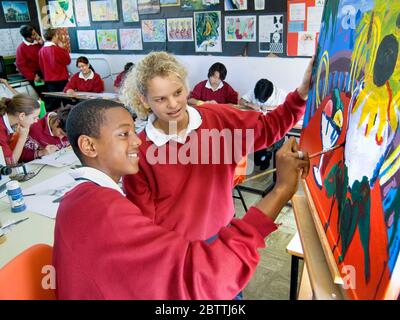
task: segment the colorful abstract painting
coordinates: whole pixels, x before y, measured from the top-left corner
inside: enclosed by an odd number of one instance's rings
[[[138,8],[139,14],[155,14],[160,12],[160,1],[158,0],[138,0]]]
[[[172,42],[177,41],[194,41],[193,32],[193,18],[175,18],[173,19],[167,19],[167,29],[168,41]]]
[[[225,11],[246,10],[247,10],[247,0],[224,0],[224,5]]]
[[[75,15],[78,27],[90,26],[90,22],[88,6],[87,0],[74,0],[75,10]]]
[[[139,20],[139,14],[137,0],[122,0],[122,3],[121,1],[122,6],[123,18],[124,22],[138,22]]]
[[[26,22],[30,21],[30,18],[28,6],[26,1],[2,1],[2,4],[4,16],[7,23],[12,22]]]
[[[180,0],[160,0],[160,5],[161,7],[174,6],[180,6]]]
[[[165,19],[155,19],[153,20],[143,20],[141,21],[142,25],[142,30],[143,42],[166,42],[166,24]]]
[[[50,16],[50,21],[52,28],[67,27],[75,27],[75,21],[73,5],[73,0],[57,0],[55,1],[48,1],[48,5]]]
[[[259,52],[283,53],[283,46],[284,24],[284,19],[283,15],[259,15]]]
[[[214,9],[220,2],[220,0],[181,0],[181,6],[182,10],[187,11],[201,10]]]
[[[341,147],[311,160],[311,169],[306,181],[314,202],[333,257],[344,280],[343,288],[348,298],[357,299],[398,299],[400,291],[400,185],[400,57],[399,52],[400,30],[400,2],[381,0],[335,0],[326,2],[323,15],[310,93],[308,99],[300,147],[312,153],[337,146]]]
[[[92,21],[98,22],[103,21],[117,21],[119,20],[118,11],[117,0],[103,0],[101,1],[91,1],[90,3],[91,9]]]
[[[221,25],[221,11],[209,11],[205,12],[194,12],[195,30],[195,48],[196,52],[222,52]]]
[[[118,44],[118,39],[117,30],[113,29],[109,30],[97,30],[97,39],[99,50],[117,50],[119,49]]]
[[[95,30],[77,30],[77,34],[78,48],[81,50],[97,50],[96,35],[96,34]]]
[[[132,28],[130,29],[119,29],[120,35],[121,46],[121,50],[141,50],[143,49],[142,40],[142,36],[141,29],[139,28]]]
[[[248,42],[252,42],[256,41],[256,16],[225,16],[225,41],[236,41],[240,42],[243,41]]]

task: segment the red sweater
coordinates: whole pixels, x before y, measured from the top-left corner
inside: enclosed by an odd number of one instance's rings
[[[85,92],[91,92],[100,93],[104,92],[104,83],[99,74],[95,73],[93,79],[89,79],[87,80],[80,78],[79,77],[79,72],[75,74],[71,77],[71,78],[67,84],[64,89],[65,93],[68,89],[72,89],[76,91]]]
[[[4,122],[3,116],[0,115],[0,145],[2,148],[3,154],[5,159],[8,158],[12,158],[13,156],[13,152],[10,146],[11,141],[13,136],[13,134],[9,134],[6,126]]]
[[[38,158],[38,151],[44,149],[48,145],[55,145],[60,149],[68,146],[69,142],[67,136],[61,139],[52,135],[50,129],[48,122],[48,118],[49,114],[39,120],[35,123],[31,125],[28,137],[23,150],[20,160],[23,162],[28,162]]]
[[[114,82],[114,86],[118,88],[120,88],[121,85],[123,80],[124,80],[125,76],[125,72],[123,70],[116,78]]]
[[[190,97],[198,100],[207,101],[215,100],[218,104],[238,104],[238,94],[227,82],[223,81],[223,87],[216,91],[206,88],[206,84],[208,80],[204,80],[196,85],[192,91]]]
[[[191,242],[178,234],[156,225],[141,213],[139,209],[117,191],[110,188],[102,187],[91,182],[84,182],[66,194],[60,204],[56,219],[53,255],[53,264],[57,273],[57,294],[59,299],[231,299],[245,287],[254,272],[259,259],[258,249],[265,247],[264,238],[277,228],[272,220],[253,206],[242,220],[232,219],[230,226],[221,228],[218,238],[211,245],[199,241]]]
[[[230,222],[234,214],[234,206],[232,198],[233,179],[236,163],[228,164],[212,164],[212,156],[203,151],[204,146],[213,145],[213,156],[219,151],[221,155],[232,152],[222,143],[218,146],[219,139],[210,140],[202,137],[203,129],[207,130],[214,129],[227,131],[233,136],[234,129],[238,134],[246,129],[254,129],[254,150],[259,150],[267,147],[279,140],[299,121],[305,110],[305,102],[296,91],[288,95],[285,102],[280,106],[266,115],[256,111],[244,111],[225,105],[218,106],[207,104],[198,107],[202,120],[201,126],[190,134],[184,145],[170,142],[158,148],[147,138],[144,130],[139,135],[142,141],[140,148],[139,173],[134,175],[124,176],[123,185],[128,198],[138,206],[144,214],[157,224],[162,226],[168,230],[174,230],[183,235],[189,240],[203,240],[211,237]],[[192,161],[187,164],[172,164],[152,163],[152,154],[158,156],[176,154],[176,148],[178,153],[186,155],[190,152],[199,163],[204,163],[201,159],[205,158],[211,164],[196,164]],[[246,154],[252,151],[247,148],[243,137],[242,143],[243,149],[235,150],[240,153],[236,158],[238,162]]]
[[[18,46],[16,53],[16,63],[17,67],[20,72],[26,79],[30,81],[34,80],[36,74],[40,73],[39,58],[39,52],[42,46],[39,44],[30,45],[30,47],[23,42]]]
[[[68,51],[56,45],[42,47],[39,53],[39,64],[45,80],[47,82],[67,80],[69,76],[67,68],[71,61],[70,55]]]

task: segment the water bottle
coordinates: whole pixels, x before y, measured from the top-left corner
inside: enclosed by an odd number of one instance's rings
[[[13,181],[9,181],[6,185],[7,190],[7,194],[11,205],[11,212],[14,213],[18,213],[23,211],[26,209],[26,205],[23,196],[21,188],[18,181],[12,180]]]

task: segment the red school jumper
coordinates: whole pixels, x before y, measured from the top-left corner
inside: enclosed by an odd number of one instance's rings
[[[223,81],[223,87],[215,91],[211,90],[213,89],[206,88],[206,84],[208,80],[204,80],[196,85],[190,94],[190,98],[193,98],[198,100],[207,101],[215,100],[218,104],[238,104],[238,94],[227,82]]]
[[[39,62],[44,78],[45,82],[51,82],[67,80],[69,76],[67,68],[71,61],[70,55],[67,50],[56,45],[52,45],[48,46],[44,45],[39,52]]]
[[[39,52],[42,46],[38,43],[36,44],[28,45],[23,42],[18,46],[16,53],[16,64],[18,69],[25,79],[29,81],[33,81],[36,74],[40,74],[39,57]]]
[[[68,89],[72,89],[76,91],[85,92],[89,92],[100,93],[104,92],[104,83],[99,74],[96,73],[92,71],[94,75],[92,79],[83,79],[79,77],[80,72],[77,73],[73,75],[67,84],[64,89],[65,93]]]
[[[161,147],[157,147],[146,136],[145,130],[138,134],[142,141],[140,148],[139,173],[123,177],[123,186],[128,198],[140,208],[144,215],[150,218],[155,224],[160,225],[169,230],[173,230],[184,236],[189,240],[205,240],[217,234],[221,228],[229,224],[235,213],[232,196],[233,178],[237,163],[227,164],[212,164],[212,156],[201,152],[205,145],[217,147],[215,141],[210,139],[202,140],[201,129],[207,129],[228,130],[232,136],[235,129],[240,133],[246,129],[254,129],[254,151],[244,149],[246,142],[242,143],[243,149],[239,151],[242,156],[251,152],[266,148],[282,138],[301,118],[305,110],[305,102],[296,91],[289,94],[284,103],[266,115],[256,111],[242,111],[227,105],[219,105],[217,109],[213,104],[205,104],[196,108],[202,116],[202,123],[199,128],[191,132],[184,145],[170,141]],[[198,164],[191,162],[187,164],[173,164],[153,163],[149,163],[145,156],[149,152],[149,160],[152,155],[168,154],[177,154],[173,148],[178,149],[177,153],[195,155],[196,159],[206,158],[209,164]],[[221,141],[219,148],[221,156],[229,149]],[[205,163],[199,159],[197,163]],[[214,139],[220,141],[223,139]]]

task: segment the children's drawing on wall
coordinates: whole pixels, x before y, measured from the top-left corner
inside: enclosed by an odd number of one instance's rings
[[[306,180],[314,201],[331,250],[339,270],[346,266],[354,266],[356,273],[352,285],[346,288],[347,297],[358,299],[398,299],[400,292],[400,190],[399,186],[400,180],[400,57],[399,52],[400,30],[400,2],[379,0],[351,1],[326,1],[320,33],[312,86],[309,95],[301,140],[302,148],[312,153],[335,146],[342,146],[311,161],[313,169]]]
[[[259,52],[283,53],[283,35],[284,31],[283,28],[284,24],[283,23],[284,19],[283,15],[259,15]]]
[[[160,1],[158,0],[137,0],[139,14],[155,14],[160,12]]]
[[[220,0],[181,0],[181,6],[182,10],[186,11],[201,10],[214,9],[220,2]]]
[[[92,20],[96,22],[105,21],[115,21],[119,20],[117,1],[118,0],[106,0],[102,1],[90,1],[91,11]]]
[[[256,41],[256,16],[225,16],[225,41],[241,41],[252,42]]]
[[[119,49],[118,45],[118,41],[117,30],[113,29],[109,30],[97,30],[97,39],[99,50],[117,50]]]
[[[89,15],[88,4],[87,0],[74,0],[74,5],[76,22],[79,27],[91,26],[90,25],[90,20]]]
[[[165,42],[166,40],[166,24],[165,19],[156,19],[152,20],[142,20],[142,30],[143,42]]]
[[[180,0],[160,0],[160,5],[161,7],[174,6],[180,6]]]
[[[173,19],[167,19],[167,27],[168,41],[174,42],[175,41],[194,41],[193,34],[193,18],[175,18]]]
[[[55,1],[48,1],[48,5],[50,16],[50,21],[52,28],[67,27],[75,27],[75,20],[73,6],[73,0],[57,0]]]
[[[139,28],[132,28],[128,29],[119,29],[120,35],[121,46],[121,50],[142,50],[143,48],[142,42],[141,29]]]
[[[222,52],[221,29],[221,11],[209,11],[205,12],[194,12],[195,26],[195,46],[196,52]]]
[[[95,30],[77,30],[77,34],[78,48],[81,50],[97,50],[96,35]]]
[[[137,0],[122,0],[121,5],[122,3],[122,7],[123,17],[124,22],[138,22],[139,20],[139,16],[138,5]]]
[[[247,0],[224,0],[224,5],[225,11],[246,10],[247,10]]]

